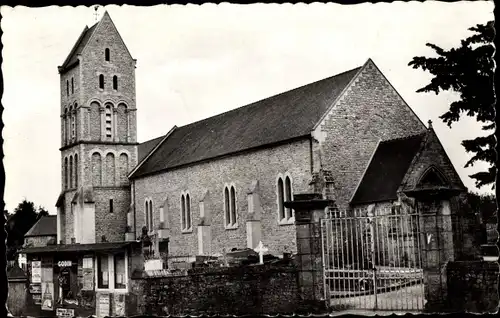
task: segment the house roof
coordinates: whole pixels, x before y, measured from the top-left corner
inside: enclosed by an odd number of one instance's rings
[[[364,204],[397,199],[397,191],[414,158],[418,152],[425,137],[425,132],[417,135],[384,141],[379,144],[365,173],[351,201],[351,205]]]
[[[302,137],[309,136],[315,125],[359,71],[361,67],[354,69],[256,102],[200,121],[176,128],[170,134],[152,154],[141,164],[137,167],[130,177],[134,178],[176,167],[259,147],[278,143]],[[145,152],[151,144],[143,146]],[[156,139],[149,142],[154,143]]]
[[[61,72],[62,72],[68,69],[73,65],[78,62],[77,55],[81,53],[87,44],[89,40],[96,28],[97,23],[88,29],[87,25],[84,29],[64,62],[61,67]]]
[[[126,247],[134,243],[141,244],[134,241],[130,242],[112,242],[89,244],[63,244],[51,245],[39,247],[29,247],[25,248],[20,251],[21,253],[32,254],[49,253],[72,252],[84,252],[103,251],[107,251],[118,250]]]
[[[39,219],[31,228],[25,235],[25,237],[42,236],[56,236],[57,234],[57,216],[53,215],[48,215],[50,216],[44,216]]]

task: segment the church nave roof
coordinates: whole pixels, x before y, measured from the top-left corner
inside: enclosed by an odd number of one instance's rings
[[[328,109],[356,75],[361,68],[360,67],[320,80],[218,115],[193,123],[173,129],[170,134],[149,157],[131,174],[131,178],[142,176],[164,170],[235,153],[304,137],[309,136],[314,127]],[[142,158],[146,157],[145,150],[149,153],[156,143],[158,138],[149,141],[139,146]]]

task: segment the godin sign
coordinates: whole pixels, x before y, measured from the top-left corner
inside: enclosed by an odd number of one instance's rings
[[[72,266],[72,262],[70,261],[60,261],[56,264],[60,267],[70,267]]]

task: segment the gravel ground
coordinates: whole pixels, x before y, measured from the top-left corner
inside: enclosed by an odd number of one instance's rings
[[[424,292],[424,288],[423,284],[419,284],[384,293],[378,293],[376,296],[376,301],[377,305],[375,308],[375,295],[358,296],[356,297],[332,299],[331,304],[333,311],[342,311],[343,315],[347,311],[356,310],[364,310],[369,311],[377,309],[393,312],[422,312],[425,303]]]

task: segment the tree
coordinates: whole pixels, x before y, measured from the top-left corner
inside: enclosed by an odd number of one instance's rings
[[[7,259],[11,260],[15,259],[16,254],[19,248],[21,248],[24,242],[24,236],[41,217],[48,215],[48,211],[40,206],[36,210],[34,203],[24,199],[15,209],[12,215],[9,215],[9,217],[6,228],[7,236]]]
[[[480,244],[486,244],[491,238],[491,228],[493,224],[496,229],[497,217],[497,211],[496,196],[489,194],[480,194],[469,191],[467,194],[467,203],[471,210],[477,218],[478,224],[477,234]]]
[[[482,123],[482,129],[488,132],[488,136],[480,136],[470,140],[463,140],[462,145],[468,153],[474,153],[464,167],[472,166],[478,161],[488,162],[491,166],[485,171],[478,172],[469,176],[474,179],[478,188],[491,184],[493,189],[496,173],[495,164],[496,160],[495,143],[495,112],[494,105],[495,101],[494,86],[494,63],[493,58],[494,48],[492,44],[495,35],[494,22],[491,21],[484,25],[479,24],[474,27],[468,28],[475,33],[462,41],[460,47],[445,50],[433,44],[427,43],[426,45],[434,50],[438,57],[414,57],[409,65],[416,69],[420,68],[425,71],[429,71],[434,77],[427,86],[421,88],[416,92],[433,92],[437,94],[441,91],[452,91],[459,94],[460,99],[451,103],[448,111],[439,117],[450,127],[452,123],[458,121],[463,113],[471,117],[475,117],[478,122]]]

